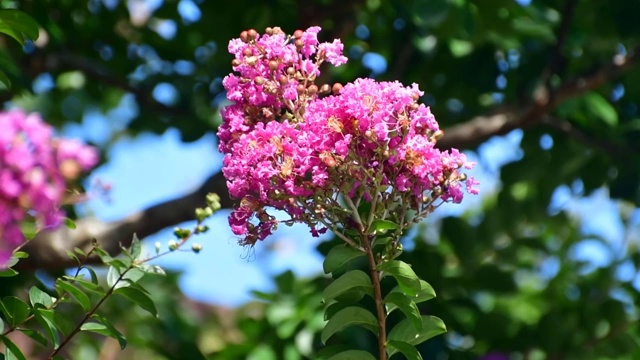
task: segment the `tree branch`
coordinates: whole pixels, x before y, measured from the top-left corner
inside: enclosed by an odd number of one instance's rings
[[[23,248],[31,256],[18,264],[20,269],[59,269],[76,265],[65,253],[75,247],[87,249],[93,239],[97,239],[101,246],[113,255],[120,251],[120,244],[127,247],[134,233],[142,238],[165,228],[193,218],[193,210],[204,205],[205,194],[216,191],[221,197],[223,208],[231,208],[234,202],[229,198],[225,180],[220,172],[213,175],[197,190],[185,196],[161,203],[112,223],[104,223],[96,219],[89,218],[78,220],[76,230],[63,228],[50,232],[41,233]],[[629,52],[628,56],[615,56],[612,62],[589,74],[574,79],[557,88],[550,100],[535,98],[525,107],[503,106],[486,115],[475,117],[468,121],[445,129],[445,136],[438,143],[439,148],[465,148],[478,144],[495,135],[503,135],[517,128],[524,128],[540,123],[548,112],[567,99],[583,94],[613,79],[632,67],[637,62],[640,51],[640,45]],[[565,128],[565,132],[575,132]]]

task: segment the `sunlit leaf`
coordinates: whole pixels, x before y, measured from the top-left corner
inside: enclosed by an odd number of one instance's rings
[[[389,340],[387,344],[387,352],[390,358],[393,353],[399,351],[404,355],[407,360],[423,360],[422,356],[414,346],[408,343],[400,341],[394,340]]]
[[[323,292],[323,297],[326,303],[347,292],[356,290],[357,291],[361,291],[372,296],[373,288],[369,276],[364,272],[360,270],[352,270],[344,274],[327,286]]]
[[[412,323],[417,331],[421,331],[422,322],[420,312],[416,304],[406,295],[400,292],[391,292],[383,299],[387,307],[387,314],[391,313],[394,309],[399,308]]]
[[[323,268],[325,273],[329,273],[333,272],[343,266],[350,261],[361,256],[365,256],[364,252],[347,245],[339,245],[332,248],[327,255],[323,263]]]
[[[52,296],[38,288],[34,286],[32,286],[29,291],[29,299],[32,306],[35,306],[36,304],[40,304],[48,308],[53,304],[54,300]]]
[[[389,332],[388,337],[389,341],[393,340],[407,343],[414,346],[420,344],[433,337],[446,332],[446,327],[442,321],[442,320],[434,316],[422,315],[422,330],[418,331],[409,319],[404,319],[399,323]],[[392,355],[397,351],[392,349],[389,353]]]
[[[404,262],[396,260],[392,260],[383,263],[379,266],[379,270],[384,272],[382,276],[390,275],[394,277],[403,291],[410,296],[415,296],[421,288],[420,280],[411,267]]]
[[[321,333],[321,340],[324,344],[334,334],[350,326],[359,326],[369,330],[376,334],[378,330],[378,323],[376,317],[367,310],[361,307],[351,306],[341,310],[331,317]]]
[[[56,280],[56,285],[60,290],[60,297],[65,292],[71,296],[80,304],[84,311],[88,311],[91,307],[91,303],[89,297],[81,290],[75,286],[61,279]]]
[[[122,296],[132,301],[143,309],[147,311],[153,315],[153,316],[157,316],[157,310],[153,301],[148,295],[141,291],[135,288],[131,287],[122,287],[115,290],[114,293]]]
[[[0,32],[4,33],[12,37],[22,45],[25,45],[27,40],[35,41],[38,38],[39,32],[38,24],[29,16],[23,12],[12,9],[4,9],[0,11]]]

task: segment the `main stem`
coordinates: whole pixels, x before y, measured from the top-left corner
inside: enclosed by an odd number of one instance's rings
[[[371,237],[362,233],[362,242],[368,257],[369,267],[374,293],[376,308],[378,323],[378,344],[379,360],[387,360],[386,345],[386,316],[382,294],[380,283],[380,273],[377,269],[377,265],[371,244]]]

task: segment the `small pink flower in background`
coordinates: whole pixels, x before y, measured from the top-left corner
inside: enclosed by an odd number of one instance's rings
[[[64,199],[66,182],[77,178],[82,171],[88,171],[98,163],[97,150],[78,141],[53,137],[53,129],[36,114],[27,114],[19,110],[0,112],[0,268],[4,266],[15,248],[21,245],[25,239],[20,229],[20,224],[30,218],[34,218],[39,228],[50,228],[59,226],[64,215],[60,207]]]

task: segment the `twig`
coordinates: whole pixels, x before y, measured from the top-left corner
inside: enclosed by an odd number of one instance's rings
[[[387,360],[386,345],[387,340],[386,335],[386,316],[380,283],[380,273],[377,269],[377,265],[371,244],[370,236],[365,234],[361,234],[362,242],[368,257],[369,269],[373,286],[377,317],[378,321],[378,344],[379,360]]]

